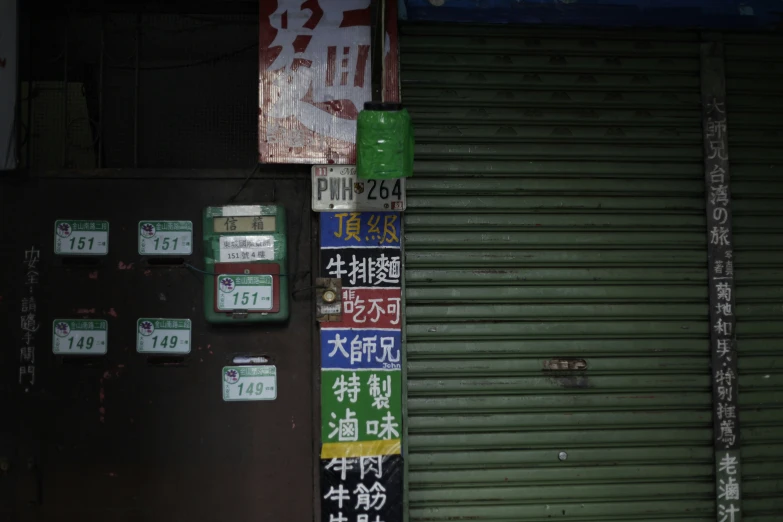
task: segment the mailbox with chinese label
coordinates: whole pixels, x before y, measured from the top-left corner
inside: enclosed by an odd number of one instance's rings
[[[288,319],[289,311],[285,214],[283,208],[275,205],[234,205],[218,207],[206,207],[203,219],[206,274],[204,280],[204,307],[206,319],[213,323],[246,322],[280,322]]]

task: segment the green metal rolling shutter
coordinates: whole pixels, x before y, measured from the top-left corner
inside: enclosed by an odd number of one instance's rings
[[[696,34],[538,30],[498,27],[429,25],[402,28],[403,101],[413,114],[417,139],[415,175],[408,185],[409,206],[405,219],[409,520],[541,521],[562,518],[574,521],[715,521],[702,146],[699,95],[699,44]]]
[[[780,96],[783,79],[783,38],[737,35],[728,37],[726,42],[727,106],[734,216],[734,237],[736,258],[737,326],[739,358],[739,398],[741,406],[744,522],[771,522],[783,519],[783,133],[780,129],[783,118],[783,101]]]

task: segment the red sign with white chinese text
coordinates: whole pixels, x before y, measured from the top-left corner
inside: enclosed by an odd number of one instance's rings
[[[365,102],[371,100],[371,23],[370,0],[260,0],[260,54],[259,161],[263,163],[355,163],[356,122]],[[399,101],[399,81],[397,35],[397,2],[386,2],[386,18],[384,101]]]
[[[342,293],[342,321],[330,323],[321,323],[322,328],[364,328],[401,329],[401,314],[400,310],[401,288],[343,288]]]

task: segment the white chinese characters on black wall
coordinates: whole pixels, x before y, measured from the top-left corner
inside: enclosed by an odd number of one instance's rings
[[[359,287],[399,287],[401,279],[401,258],[399,249],[371,248],[361,249],[355,248],[336,250],[321,250],[321,261],[325,277],[342,278],[344,288]]]
[[[402,522],[402,501],[403,461],[400,455],[379,456],[348,458],[344,457],[321,461],[322,522]]]
[[[736,375],[737,377],[734,302],[734,263],[729,184],[728,155],[726,148],[726,123],[725,104],[714,97],[705,104],[705,128],[707,187],[707,209],[711,322],[711,343],[713,354],[713,374],[718,442],[721,449],[735,449],[737,445],[736,412],[737,396]]]
[[[710,313],[710,337],[716,482],[716,521],[721,522],[741,522],[741,492],[737,352],[736,348],[735,293],[734,283],[735,261],[732,228],[731,198],[723,58],[723,46],[716,41],[702,44],[702,92],[704,149]]]
[[[34,245],[24,251],[23,266],[24,282],[20,308],[21,345],[19,349],[19,383],[27,393],[36,382],[35,369],[36,341],[36,335],[40,327],[37,317],[36,289],[39,282],[39,274],[40,250]]]

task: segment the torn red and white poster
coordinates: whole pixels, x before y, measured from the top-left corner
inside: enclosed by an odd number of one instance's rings
[[[371,17],[370,0],[260,0],[259,135],[259,162],[264,163],[298,163],[355,164],[356,120],[365,102],[371,100]],[[399,101],[399,86],[396,1],[388,1],[385,12],[386,35],[384,47],[384,101]]]

